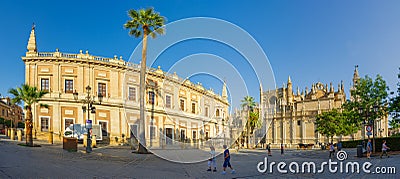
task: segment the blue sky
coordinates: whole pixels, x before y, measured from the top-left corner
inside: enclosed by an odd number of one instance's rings
[[[175,1],[60,1],[16,1],[0,1],[0,51],[2,65],[0,83],[0,94],[6,95],[9,88],[22,84],[24,80],[24,65],[21,58],[25,53],[31,26],[35,21],[38,51],[51,52],[58,48],[63,52],[77,53],[81,50],[89,50],[90,54],[107,57],[122,56],[126,59],[130,57],[135,47],[139,44],[140,40],[128,36],[128,31],[121,26],[128,20],[127,10],[134,9],[153,7],[171,22],[190,17],[209,17],[221,19],[234,24],[246,31],[256,40],[267,55],[273,71],[277,86],[281,87],[290,74],[295,90],[298,85],[301,91],[315,82],[334,83],[334,88],[343,79],[346,91],[348,91],[354,69],[354,65],[359,64],[360,76],[381,74],[387,82],[391,90],[395,90],[395,85],[398,81],[397,75],[400,64],[400,25],[400,1],[386,1],[382,3],[375,1],[234,1],[189,1],[185,0]],[[239,61],[244,58],[230,47],[220,43],[198,39],[193,39],[173,45],[160,55],[160,61],[152,66],[160,66],[165,69],[171,66],[170,61],[179,60],[192,54],[205,53],[220,56],[246,70],[246,65]],[[208,88],[213,88],[215,92],[220,93],[221,84],[215,78],[198,75],[190,79],[194,81],[199,81]],[[253,83],[248,86],[249,94],[258,100],[258,84]],[[241,71],[246,78],[253,79],[253,74]]]

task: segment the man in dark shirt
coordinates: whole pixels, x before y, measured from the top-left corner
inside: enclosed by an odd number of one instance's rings
[[[222,174],[225,175],[226,173],[226,167],[230,167],[231,169],[231,173],[234,174],[235,172],[235,171],[232,167],[230,163],[230,157],[229,148],[228,150],[227,145],[223,145],[224,150],[225,149],[224,153],[223,157],[224,156],[223,170]]]

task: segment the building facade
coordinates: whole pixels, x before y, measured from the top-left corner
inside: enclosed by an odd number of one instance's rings
[[[124,61],[122,57],[106,58],[90,55],[88,51],[75,54],[61,53],[58,49],[54,52],[38,52],[36,46],[35,28],[32,28],[28,43],[26,55],[22,59],[25,63],[26,83],[48,92],[40,102],[48,104],[50,108],[42,108],[37,105],[33,107],[34,127],[38,137],[46,137],[50,130],[60,137],[70,124],[85,124],[88,111],[81,110],[84,105],[81,101],[87,96],[86,87],[91,86],[90,96],[95,100],[96,113],[88,113],[93,124],[99,124],[102,129],[103,140],[115,144],[138,135],[139,123],[139,78],[140,66]],[[200,84],[194,84],[187,79],[183,79],[174,74],[163,72],[159,66],[158,69],[148,68],[146,76],[146,137],[147,145],[153,147],[167,146],[177,141],[192,143],[200,140],[221,137],[225,131],[224,123],[228,117],[228,105],[226,85],[223,86],[222,95],[215,94],[212,90],[207,90]],[[101,105],[98,97],[102,96]],[[75,93],[78,98],[73,98]]]
[[[260,141],[262,137],[266,135],[265,142],[277,147],[283,144],[287,147],[295,148],[300,146],[298,144],[309,144],[313,145],[330,142],[328,139],[315,131],[316,127],[315,125],[316,115],[321,114],[322,112],[340,108],[346,102],[346,97],[342,81],[335,90],[331,82],[328,89],[328,84],[324,84],[320,82],[312,84],[310,91],[306,86],[305,91],[300,92],[299,88],[297,88],[297,92],[294,94],[292,83],[289,76],[286,86],[284,83],[283,87],[276,90],[270,90],[266,91],[260,90],[261,96],[260,110],[261,108],[260,117],[263,122],[263,128],[257,131],[258,137],[256,140]],[[375,124],[378,137],[386,137],[387,135],[388,120],[387,117],[383,119],[377,119]],[[363,134],[365,134],[364,130],[361,130],[357,133],[350,136],[335,136],[333,140],[344,140],[361,139]],[[358,74],[358,70],[356,67],[353,77],[353,87],[359,77]]]
[[[4,97],[0,98],[0,118],[1,118],[5,121],[9,121],[11,122],[9,127],[16,128],[18,127],[18,123],[21,122],[23,122],[23,115],[24,117],[23,111],[21,107],[17,105],[13,105],[11,102],[11,99],[8,97]],[[5,125],[1,124],[0,125],[0,129],[4,129],[5,127]]]

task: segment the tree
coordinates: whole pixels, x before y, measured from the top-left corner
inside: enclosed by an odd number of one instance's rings
[[[134,10],[132,9],[128,11],[128,15],[131,19],[124,24],[124,28],[129,29],[129,35],[133,36],[136,38],[143,36],[143,40],[142,55],[140,71],[140,87],[139,91],[140,111],[140,133],[139,138],[140,142],[138,152],[141,153],[147,153],[146,147],[145,132],[145,92],[146,88],[145,84],[146,78],[145,79],[146,69],[146,62],[147,42],[147,38],[149,34],[152,38],[155,38],[157,34],[164,34],[164,30],[163,25],[164,27],[165,18],[158,13],[153,10],[153,8],[149,8],[147,9]]]
[[[247,147],[249,147],[249,139],[251,128],[251,113],[252,113],[254,108],[256,105],[256,104],[253,97],[249,96],[245,96],[243,100],[240,101],[242,102],[241,104],[242,108],[247,111],[247,116],[246,129],[247,133],[246,142]],[[257,119],[258,121],[258,117],[257,115]],[[254,117],[254,114],[253,115]]]
[[[10,100],[15,104],[20,104],[23,102],[25,106],[26,112],[25,120],[26,132],[26,145],[31,146],[32,148],[33,144],[32,131],[33,126],[32,105],[33,105],[39,102],[42,97],[48,92],[40,90],[39,90],[35,87],[29,86],[28,84],[24,84],[20,87],[16,87],[15,89],[13,88],[8,91],[14,97]],[[49,107],[45,104],[42,104],[38,103],[43,107]]]
[[[390,98],[389,109],[389,111],[392,117],[392,120],[390,121],[390,125],[393,129],[397,129],[400,128],[400,73],[399,71],[398,77],[399,81],[397,84],[397,95]],[[395,94],[393,93],[395,92],[391,92],[391,95]],[[399,66],[399,70],[400,72],[400,68]]]
[[[327,137],[328,139],[331,138],[332,143],[333,141],[333,136],[334,136],[338,133],[339,129],[339,127],[338,125],[340,121],[340,114],[335,108],[334,110],[325,112],[323,112],[320,114],[316,116],[316,132],[318,132],[323,135]]]
[[[347,110],[352,111],[352,115],[358,119],[356,123],[357,123],[360,127],[363,121],[373,126],[373,150],[375,153],[375,136],[376,132],[375,125],[375,120],[379,118],[383,118],[387,116],[388,112],[387,104],[388,104],[387,98],[388,98],[388,89],[386,83],[380,75],[377,75],[375,80],[367,76],[364,78],[360,78],[355,85],[355,89],[351,90],[351,95],[353,98],[353,100],[349,101],[344,105]],[[362,109],[362,113],[360,114],[358,109]],[[374,112],[374,106],[378,110]],[[368,118],[368,120],[365,119]]]

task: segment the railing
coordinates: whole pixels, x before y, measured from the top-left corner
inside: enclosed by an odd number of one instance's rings
[[[140,68],[139,64],[135,64],[131,62],[122,61],[124,62],[122,62],[117,59],[112,58],[108,58],[97,56],[92,56],[87,53],[85,54],[81,53],[79,54],[63,53],[56,51],[58,52],[38,52],[38,57],[55,57],[56,55],[55,56],[56,53],[61,54],[61,57],[68,58],[72,58],[77,59],[82,58],[82,56],[90,57],[88,59],[92,59],[90,58],[91,56],[93,60],[104,62],[118,64],[118,65],[122,64],[127,67],[130,68],[135,68],[139,69]],[[180,77],[175,74],[168,73],[163,71],[163,73],[167,78],[174,79],[181,83],[184,83],[186,79]],[[218,95],[213,92],[202,87],[202,89],[208,93],[210,95],[218,98],[219,99],[223,99]],[[189,86],[198,89],[198,84],[195,84],[191,82],[185,84]],[[147,71],[151,73],[155,73],[158,69],[154,68],[147,68]]]
[[[77,54],[72,54],[62,53],[61,55],[62,57],[71,58],[77,58]]]
[[[49,52],[39,52],[38,55],[40,57],[53,57],[53,53]]]

